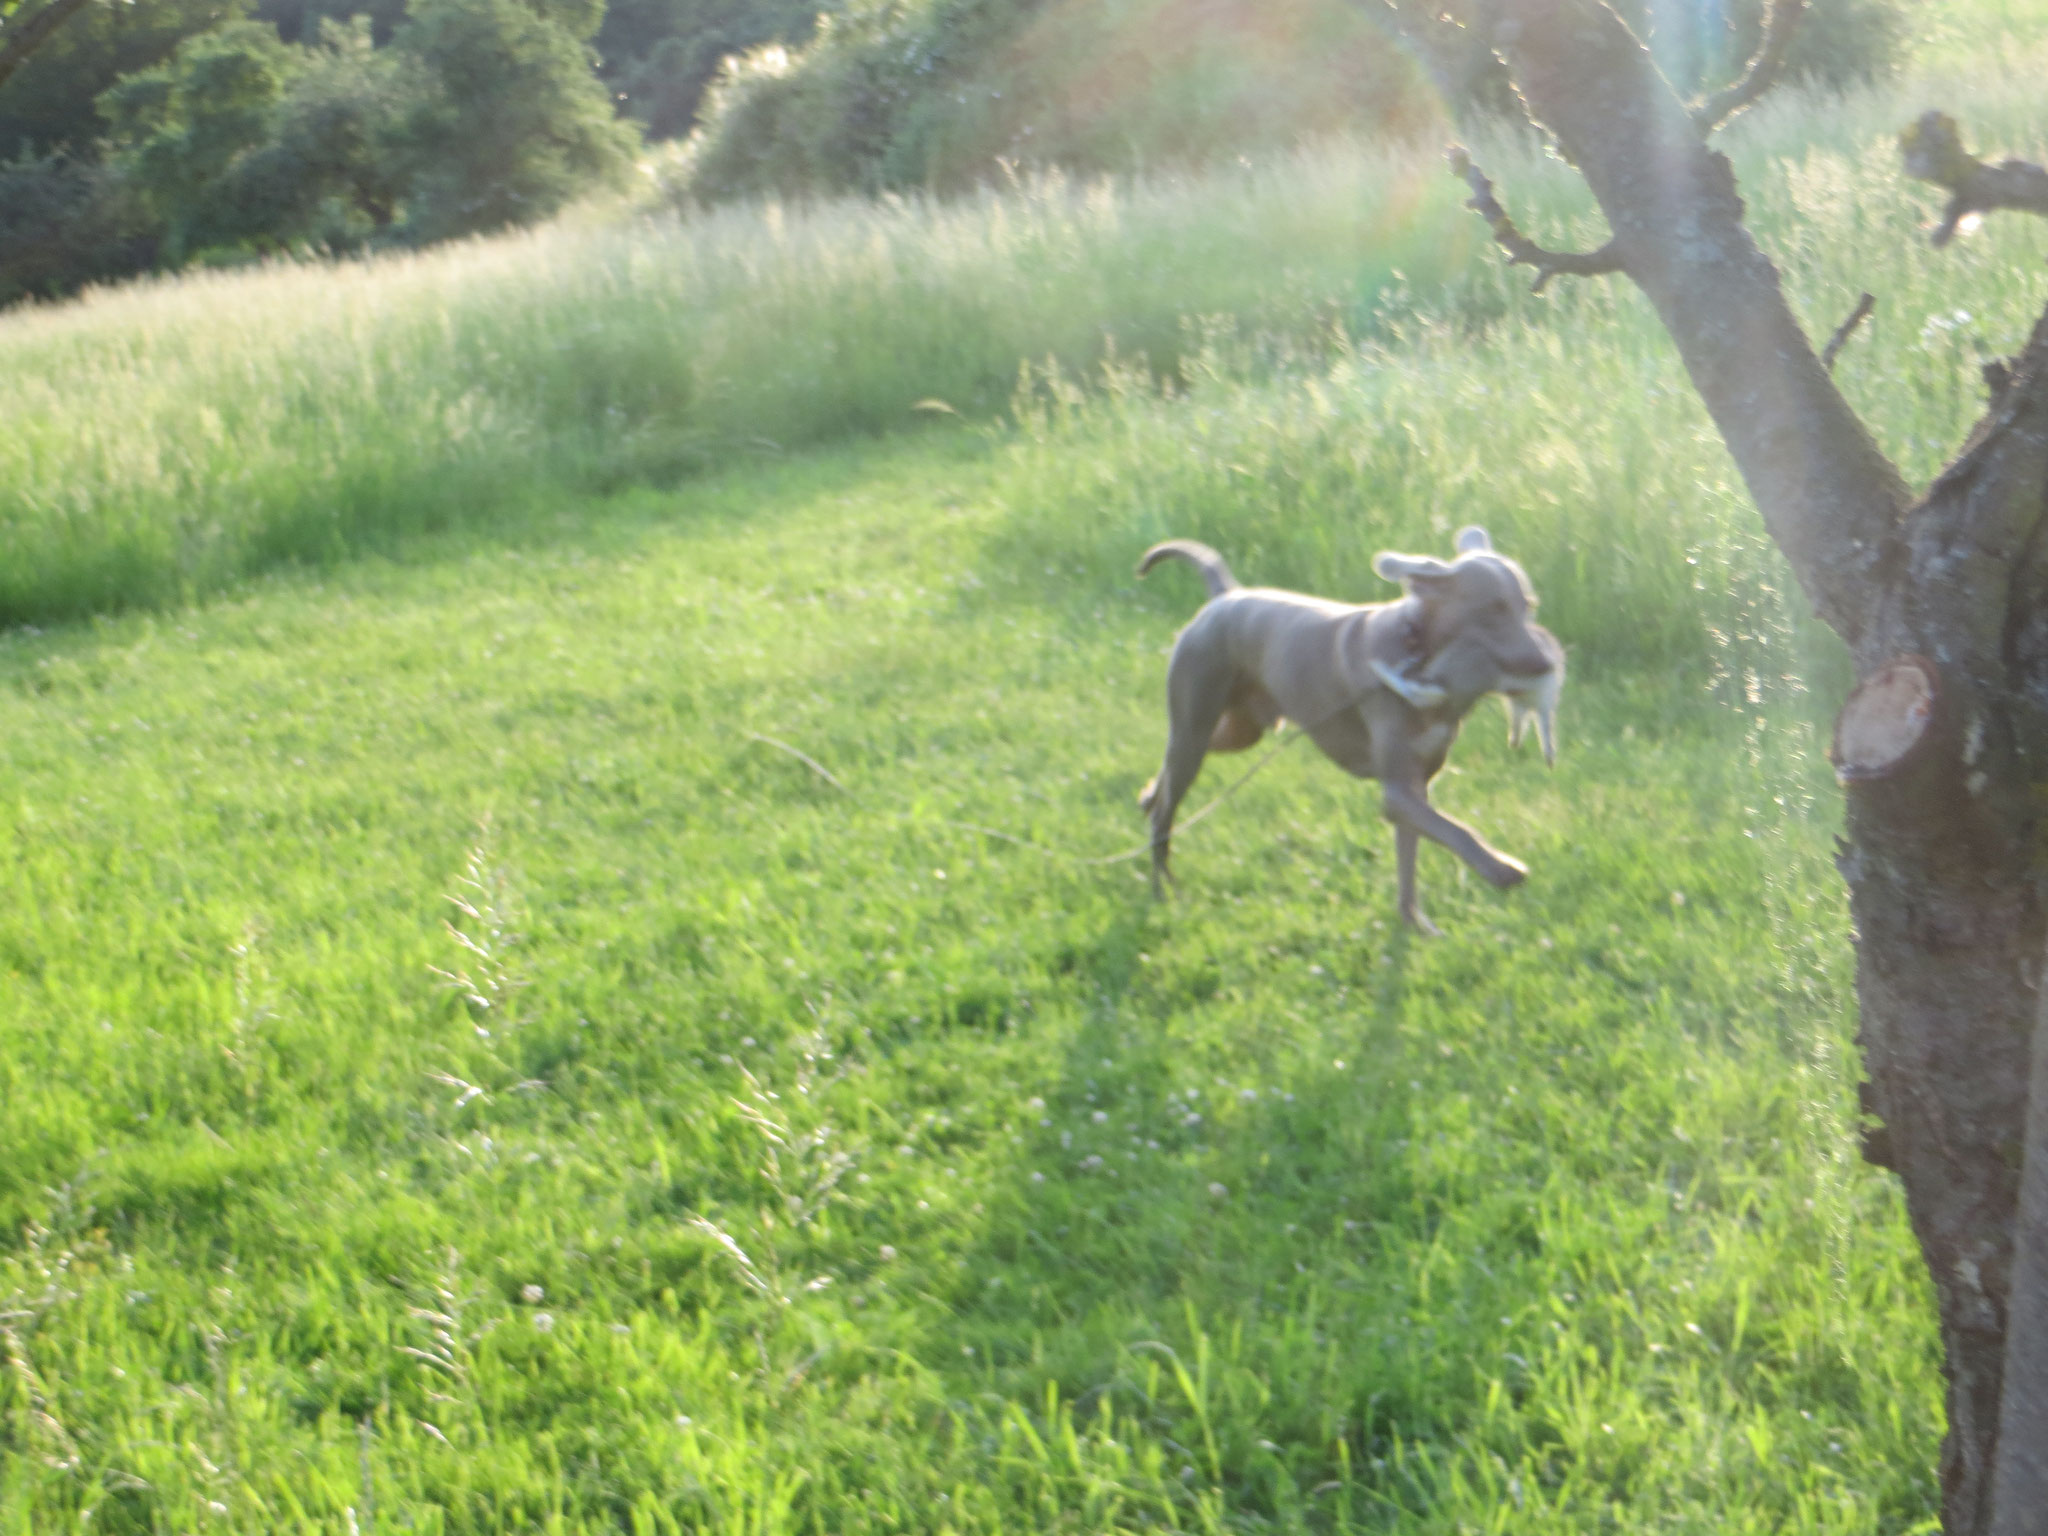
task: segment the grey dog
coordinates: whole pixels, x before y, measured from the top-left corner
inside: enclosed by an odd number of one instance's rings
[[[1195,541],[1171,540],[1149,549],[1138,566],[1140,576],[1168,558],[1189,562],[1201,573],[1211,598],[1176,639],[1167,673],[1169,733],[1163,766],[1139,798],[1151,821],[1153,886],[1161,894],[1168,878],[1172,821],[1209,752],[1245,750],[1285,719],[1295,722],[1339,767],[1382,783],[1386,816],[1396,829],[1399,916],[1425,934],[1438,932],[1416,904],[1415,862],[1421,836],[1443,845],[1498,888],[1513,887],[1528,875],[1525,865],[1490,848],[1473,830],[1430,806],[1427,785],[1441,769],[1464,716],[1486,693],[1502,693],[1509,705],[1511,743],[1534,722],[1547,761],[1554,760],[1556,707],[1566,665],[1561,644],[1531,617],[1537,601],[1519,564],[1495,552],[1484,528],[1461,529],[1453,561],[1383,551],[1373,565],[1383,578],[1404,583],[1405,596],[1388,603],[1353,605],[1282,590],[1241,587],[1216,551]]]

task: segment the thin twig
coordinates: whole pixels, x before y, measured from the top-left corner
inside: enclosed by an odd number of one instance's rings
[[[1561,252],[1549,250],[1524,236],[1494,195],[1493,184],[1473,162],[1465,148],[1454,146],[1448,153],[1453,172],[1465,180],[1475,194],[1465,205],[1486,219],[1495,240],[1508,255],[1509,265],[1530,265],[1538,270],[1531,292],[1540,293],[1556,275],[1590,276],[1607,275],[1624,270],[1623,260],[1613,239],[1594,252]]]
[[[851,797],[854,792],[813,758],[790,744],[759,733],[748,732],[750,739],[782,752],[802,763],[835,788]]]
[[[1765,94],[1780,77],[1797,26],[1806,8],[1807,0],[1773,0],[1766,15],[1760,46],[1740,79],[1694,104],[1688,112],[1703,139]]]
[[[1822,351],[1821,360],[1825,368],[1832,372],[1839,355],[1848,341],[1873,310],[1876,302],[1873,294],[1866,291],[1862,293],[1854,309],[1836,329]]]

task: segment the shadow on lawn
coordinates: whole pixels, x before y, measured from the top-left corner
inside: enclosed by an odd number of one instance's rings
[[[1351,1486],[1393,1438],[1438,1434],[1464,1405],[1399,1361],[1404,1270],[1381,1277],[1382,1226],[1410,1227],[1422,1213],[1402,1156],[1408,1124],[1398,1024],[1409,994],[1410,938],[1396,934],[1380,956],[1353,956],[1357,984],[1334,1011],[1289,1008],[1286,1022],[1229,1039],[1236,1022],[1261,1008],[1267,987],[1232,984],[1244,963],[1274,968],[1268,945],[1242,941],[1220,959],[1200,951],[1220,889],[1167,911],[1137,897],[1102,923],[1085,966],[1096,987],[1036,1125],[1007,1179],[992,1189],[978,1245],[968,1250],[947,1328],[929,1340],[926,1361],[977,1402],[986,1432],[1023,1451],[1022,1424],[1048,1445],[1075,1434],[1098,1464],[1088,1477],[1119,1482],[1136,1508],[1165,1502],[1192,1516],[1205,1505],[1282,1519]]]

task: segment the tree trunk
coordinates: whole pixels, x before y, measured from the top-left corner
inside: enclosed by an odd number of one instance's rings
[[[1870,1108],[1885,1125],[1871,1158],[1899,1171],[1915,1232],[1939,1294],[1950,1422],[1941,1460],[1945,1530],[1989,1531],[2032,1036],[2047,929],[2037,869],[2039,814],[2030,765],[2041,760],[2038,706],[2048,675],[2023,621],[2039,590],[2040,530],[2048,491],[2048,322],[2043,322],[2016,374],[1971,445],[1905,520],[1899,564],[1878,592],[1879,608],[1861,652],[1933,656],[1945,684],[1920,751],[1895,773],[1846,786],[1848,842],[1838,862],[1849,884],[1858,944],[1858,991]]]
[[[2048,1531],[2048,1306],[2016,1307],[2010,1313],[2000,1418],[2001,1434],[1994,1486],[1994,1536],[2039,1536]],[[2011,1294],[2015,1297],[2048,1298],[2048,990],[2044,990],[2034,1032],[2025,1161],[2018,1210]]]
[[[1773,534],[1821,617],[1848,642],[1863,680],[1858,730],[1892,708],[1891,730],[1836,743],[1848,802],[1840,865],[1852,893],[1868,1108],[1883,1123],[1868,1135],[1865,1155],[1897,1170],[1940,1304],[1950,1422],[1942,1456],[1943,1526],[1953,1536],[1990,1532],[2030,1052],[2048,924],[2044,920],[2038,838],[2048,766],[2048,426],[2048,316],[1959,458],[1917,503],[1840,395],[1784,301],[1775,269],[1746,232],[1733,176],[1625,26],[1599,0],[1494,0],[1474,6],[1531,110],[1585,177],[1609,222],[1623,269],[1655,307]],[[1875,683],[1885,673],[1923,677],[1926,686],[1889,692]],[[2040,1530],[2043,1504],[2010,1531]],[[2030,1247],[2028,1284],[2048,1262]],[[2034,1314],[2048,1320],[2048,1298],[2029,1294]]]

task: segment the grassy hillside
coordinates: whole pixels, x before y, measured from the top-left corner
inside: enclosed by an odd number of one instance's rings
[[[1941,1387],[1930,1301],[1892,1183],[1857,1160],[1846,926],[1828,844],[1839,813],[1818,737],[1833,654],[1809,629],[1710,428],[1636,297],[1611,283],[1532,300],[1494,266],[1436,162],[1336,146],[1234,176],[1094,188],[1049,183],[964,203],[738,209],[694,222],[557,231],[401,261],[193,279],[0,321],[0,849],[0,1530],[309,1532],[1680,1531],[1891,1533],[1932,1530]],[[1145,896],[1131,806],[1160,749],[1163,649],[1198,598],[1184,572],[1131,581],[1134,553],[1169,531],[1215,541],[1245,576],[1367,599],[1379,547],[1440,548],[1471,519],[1526,561],[1575,667],[1555,773],[1475,718],[1438,797],[1536,870],[1504,898],[1426,853],[1423,897],[1448,939],[1403,937],[1376,792],[1292,747],[1179,846],[1180,898]],[[1974,141],[2039,150],[2038,41],[1984,67],[1981,34],[1954,31],[1943,78],[1839,103],[1775,102],[1734,135],[1757,225],[1817,329],[1870,286],[1881,300],[1839,376],[1913,474],[1929,474],[1974,412],[1979,354],[2011,350],[2048,295],[2043,231],[2014,220],[1931,254],[1887,135],[1926,103],[1963,104]],[[1563,170],[1488,147],[1487,161],[1545,234],[1594,233]],[[1250,765],[1215,762],[1197,803]]]
[[[1564,349],[1675,381],[1661,334],[1634,300],[1596,287],[1536,300],[1501,266],[1436,153],[1336,143],[1253,168],[1156,182],[1078,184],[1052,179],[963,201],[747,205],[692,219],[572,226],[410,257],[200,276],[103,292],[76,304],[13,314],[0,332],[0,622],[41,622],[201,596],[278,565],[326,563],[458,523],[505,526],[567,494],[601,492],[954,411],[985,421],[1006,411],[1023,360],[1052,358],[1085,382],[1107,348],[1172,378],[1218,316],[1301,367],[1423,331],[1510,348],[1518,388],[1571,387]],[[1968,102],[1971,132],[2006,150],[2037,143],[2039,45],[1988,65],[1840,101],[1781,100],[1733,134],[1759,225],[1816,329],[1829,328],[1867,285],[1884,305],[1843,374],[1915,471],[1929,472],[1970,415],[1978,351],[2006,347],[2036,306],[2038,234],[2021,227],[1938,254],[1913,235],[1932,200],[1898,175],[1889,137],[1927,101]],[[1598,237],[1584,191],[1564,167],[1490,144],[1483,153],[1532,227],[1560,239]]]

